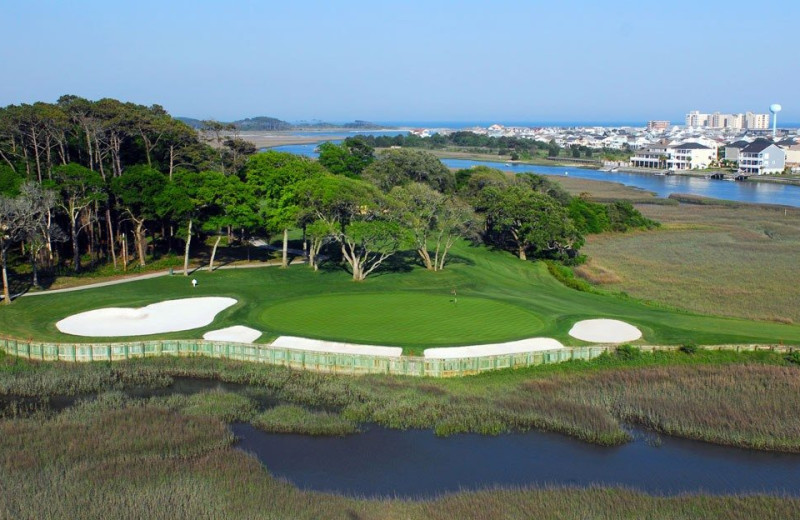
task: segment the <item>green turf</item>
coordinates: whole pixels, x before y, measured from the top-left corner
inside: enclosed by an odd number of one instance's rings
[[[353,341],[362,343],[381,342],[391,338],[397,346],[470,344],[480,343],[534,336],[544,327],[537,315],[518,306],[487,298],[466,297],[418,292],[376,292],[357,294],[340,293],[294,299],[268,307],[263,311],[260,321],[265,328],[284,334]],[[315,316],[309,320],[307,309],[314,309]]]
[[[240,301],[220,314],[211,325],[195,330],[128,339],[181,338],[200,338],[205,331],[235,325],[246,325],[264,331],[263,342],[284,333],[407,347],[405,353],[419,353],[423,345],[417,341],[427,335],[437,336],[428,345],[475,343],[519,339],[533,335],[556,338],[566,344],[584,345],[566,334],[577,320],[603,317],[621,319],[639,327],[644,335],[643,342],[660,344],[773,343],[800,344],[800,326],[676,312],[648,306],[629,299],[579,292],[565,287],[550,276],[544,264],[521,261],[511,255],[461,243],[453,249],[453,263],[444,271],[435,273],[416,267],[371,276],[365,282],[355,283],[347,272],[337,269],[315,273],[304,264],[285,270],[273,267],[196,273],[188,278],[178,275],[83,291],[21,298],[9,306],[0,306],[0,333],[26,338],[72,342],[90,342],[99,340],[61,334],[55,327],[55,322],[73,313],[109,306],[140,306],[164,300],[195,296],[231,296]],[[454,320],[450,303],[453,289],[457,289],[459,312],[468,307],[471,315]],[[459,322],[467,324],[450,337],[436,333],[443,326],[458,328]],[[361,311],[353,314],[348,306],[357,303]],[[197,278],[199,286],[192,290],[190,278]],[[401,323],[412,323],[410,330]]]

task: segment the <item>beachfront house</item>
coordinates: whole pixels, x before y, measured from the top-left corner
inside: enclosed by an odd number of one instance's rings
[[[667,162],[668,169],[676,171],[708,168],[717,157],[717,149],[699,143],[691,142],[684,143],[672,146],[669,160]]]
[[[740,174],[755,175],[782,173],[785,167],[786,154],[782,149],[772,142],[766,139],[758,139],[741,149],[739,156],[739,170]]]

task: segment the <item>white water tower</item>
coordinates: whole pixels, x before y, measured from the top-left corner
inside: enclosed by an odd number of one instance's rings
[[[782,106],[776,103],[771,105],[770,105],[769,109],[773,116],[773,138],[777,137],[776,136],[777,130],[777,114],[782,110]]]

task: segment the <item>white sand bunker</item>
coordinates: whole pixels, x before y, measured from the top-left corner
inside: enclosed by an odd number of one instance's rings
[[[529,338],[527,339],[503,343],[468,346],[461,347],[435,348],[425,349],[424,354],[425,358],[445,359],[454,358],[481,357],[524,353],[565,348],[560,342],[551,338]]]
[[[289,336],[279,336],[272,344],[271,346],[301,350],[333,353],[352,354],[359,354],[386,357],[400,357],[402,354],[402,348],[345,343]]]
[[[243,343],[252,343],[262,335],[261,331],[244,326],[237,325],[221,329],[210,331],[203,335],[203,339],[214,341],[225,341]]]
[[[224,297],[198,297],[164,301],[141,308],[103,308],[72,315],[56,323],[56,327],[63,333],[82,336],[105,337],[134,336],[187,330],[202,327],[210,324],[218,313],[236,303],[236,299]]]
[[[594,319],[590,320],[584,320],[576,323],[569,332],[570,336],[584,341],[598,343],[619,343],[636,340],[642,337],[641,331],[634,326],[619,320],[607,319]]]

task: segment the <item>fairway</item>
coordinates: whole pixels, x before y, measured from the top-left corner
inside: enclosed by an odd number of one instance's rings
[[[404,272],[388,272],[355,284],[348,272],[338,269],[316,272],[303,265],[289,268],[241,269],[193,273],[200,283],[194,289],[186,276],[166,276],[118,285],[64,293],[20,298],[10,306],[0,306],[0,334],[47,341],[92,342],[94,338],[63,334],[54,325],[69,315],[106,307],[140,308],[163,301],[192,297],[230,297],[238,302],[219,313],[209,325],[189,330],[115,339],[119,341],[202,338],[205,333],[227,327],[244,326],[263,333],[256,342],[267,343],[283,334],[325,340],[401,347],[406,355],[421,355],[424,348],[505,342],[534,337],[550,337],[566,345],[587,345],[567,333],[579,321],[589,319],[617,319],[638,328],[644,337],[636,342],[656,344],[676,344],[773,343],[800,344],[800,326],[696,314],[647,305],[632,299],[575,291],[554,280],[543,263],[523,262],[511,255],[459,242],[452,248],[454,261],[445,271],[434,273],[415,266]],[[458,303],[453,302],[453,288],[458,291]]]
[[[386,345],[462,345],[519,339],[539,334],[544,325],[537,315],[520,307],[500,301],[476,297],[462,297],[416,292],[335,294],[294,299],[268,307],[260,314],[260,325],[270,330],[285,334]]]

